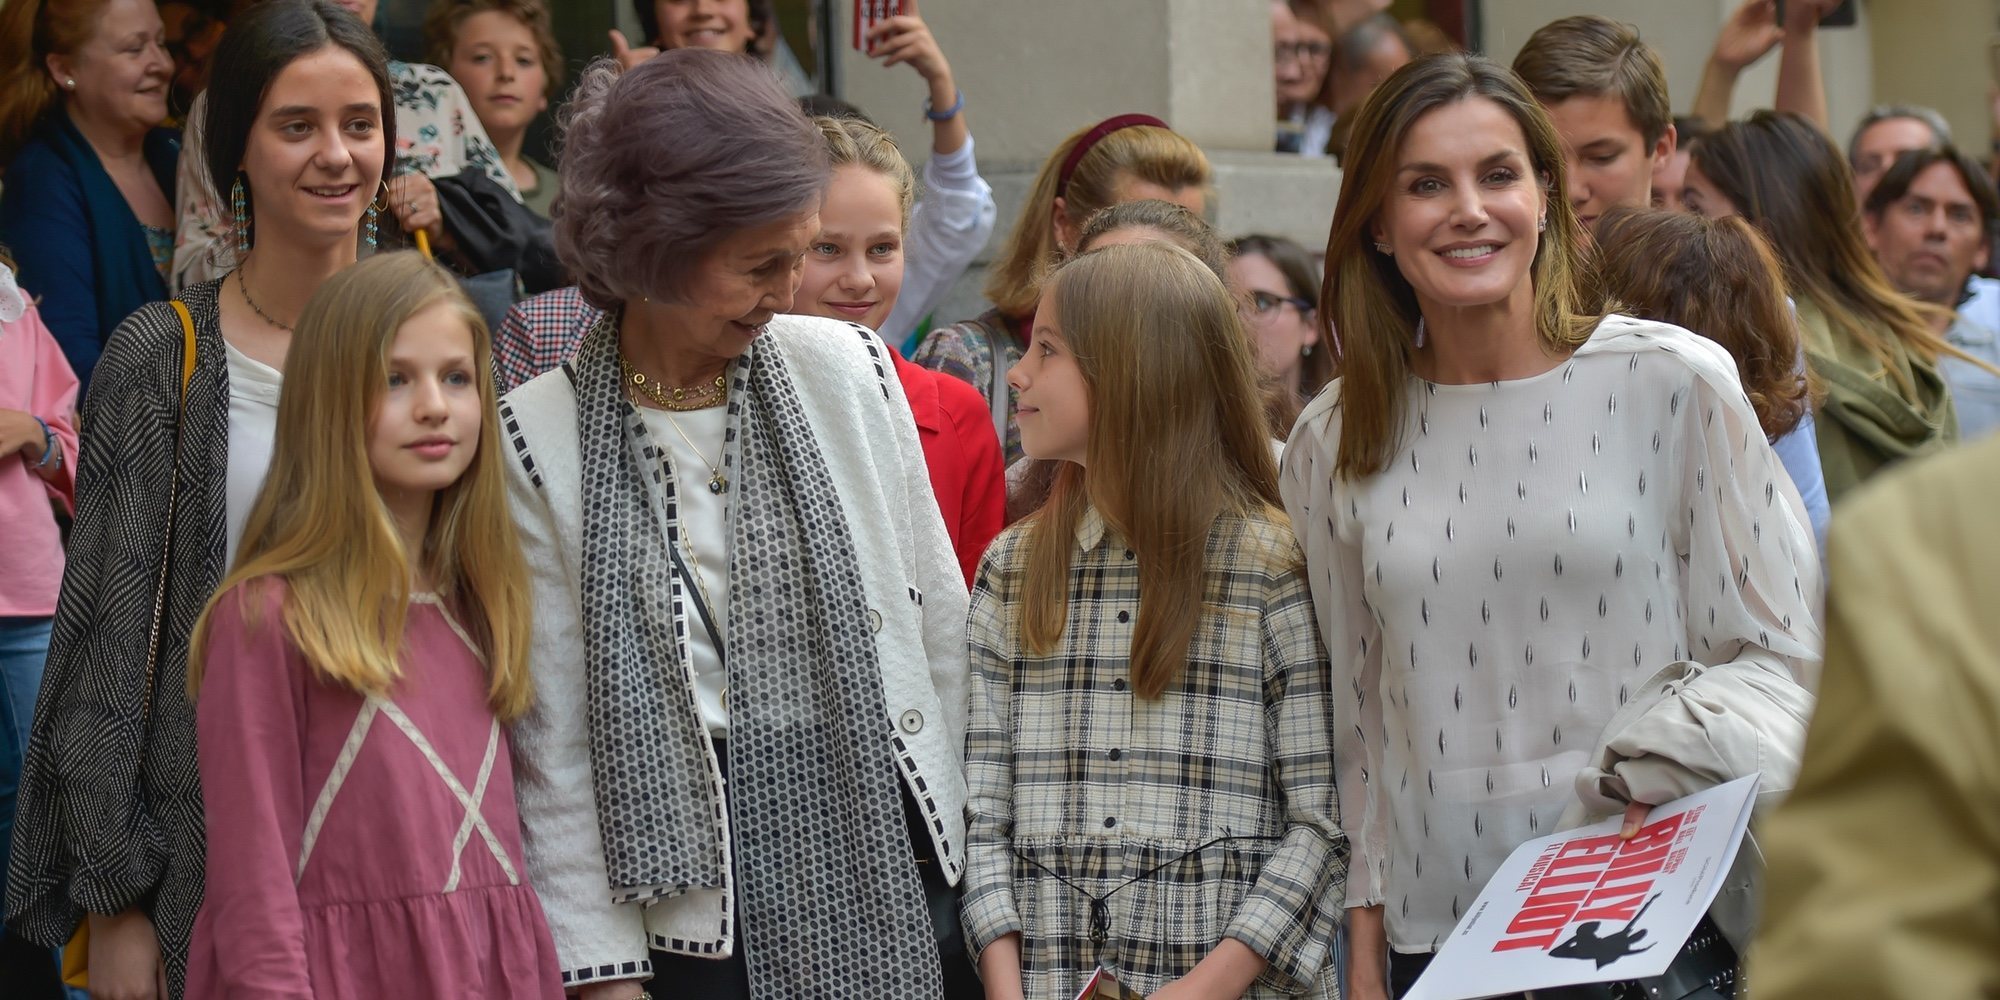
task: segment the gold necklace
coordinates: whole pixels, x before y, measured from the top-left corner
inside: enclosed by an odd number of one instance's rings
[[[670,411],[667,418],[672,428],[696,455],[701,462],[708,467],[711,473],[706,487],[711,493],[720,496],[728,490],[728,480],[719,467],[719,463],[710,462],[679,425]]]
[[[688,387],[668,387],[640,371],[621,355],[619,360],[624,378],[661,409],[682,412],[706,408],[726,402],[727,394],[726,374],[720,374],[712,381]]]

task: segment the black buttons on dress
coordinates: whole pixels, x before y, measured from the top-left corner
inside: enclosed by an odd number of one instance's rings
[[[1104,825],[1107,829],[1115,827],[1117,821],[1115,817],[1107,817],[1104,821]]]
[[[1122,678],[1113,679],[1112,686],[1113,690],[1118,691],[1124,691],[1127,686],[1126,681]]]
[[[1120,610],[1117,615],[1117,621],[1121,623],[1127,623],[1130,619],[1130,615],[1128,611]]]
[[[1113,748],[1108,751],[1108,758],[1113,761],[1119,761],[1122,757],[1122,750],[1119,748]]]

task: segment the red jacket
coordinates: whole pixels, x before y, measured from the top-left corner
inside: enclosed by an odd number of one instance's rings
[[[981,555],[1005,524],[1005,470],[989,407],[980,392],[965,381],[910,363],[892,348],[896,370],[912,409],[936,498],[967,582],[971,587]]]

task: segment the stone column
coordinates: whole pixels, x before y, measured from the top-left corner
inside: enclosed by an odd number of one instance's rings
[[[1274,104],[1268,0],[928,0],[919,8],[943,47],[964,97],[982,174],[994,187],[1001,217],[986,255],[996,251],[1015,222],[1033,174],[1058,142],[1081,127],[1117,113],[1140,112],[1157,115],[1205,148],[1215,165],[1217,195],[1208,214],[1225,237],[1258,230],[1288,236],[1316,251],[1324,247],[1339,178],[1331,162],[1274,154]],[[926,89],[914,71],[903,65],[885,70],[853,49],[844,33],[836,43],[838,92],[895,135],[909,158],[918,166],[930,154],[931,130],[921,114]],[[972,316],[985,307],[978,293],[984,267],[975,267],[935,317],[940,324]],[[841,13],[843,33],[849,0],[830,0]]]

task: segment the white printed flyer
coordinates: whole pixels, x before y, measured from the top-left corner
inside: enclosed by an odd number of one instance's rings
[[[1405,1000],[1467,1000],[1561,986],[1648,978],[1664,973],[1715,897],[1746,833],[1758,779],[1753,775],[1653,808],[1644,827],[1629,841],[1617,837],[1623,817],[1523,843],[1495,873]]]

